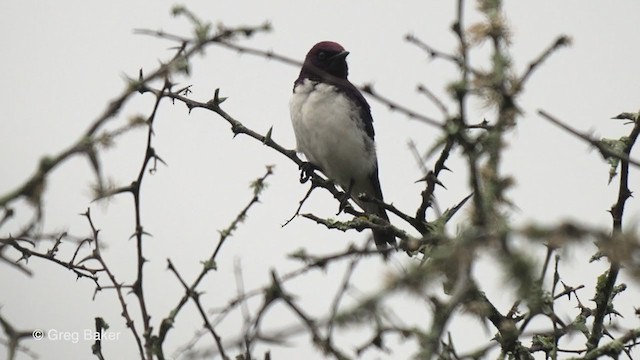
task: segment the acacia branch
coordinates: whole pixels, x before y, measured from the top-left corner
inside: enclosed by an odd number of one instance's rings
[[[273,170],[272,166],[268,166],[265,174],[253,183],[254,195],[248,203],[225,230],[220,231],[220,236],[218,244],[211,254],[203,263],[203,268],[191,285],[187,285],[182,279],[169,259],[168,262],[169,269],[176,275],[185,290],[184,294],[168,316],[162,320],[157,341],[157,347],[161,349],[167,334],[172,327],[178,314],[189,299],[193,300],[204,322],[206,329],[211,333],[222,356],[226,358],[220,336],[216,332],[201,304],[197,288],[206,275],[212,270],[217,268],[215,261],[218,254],[222,246],[229,237],[233,234],[240,222],[244,221],[249,210],[252,207],[260,201],[260,195],[265,187],[265,182],[268,177],[273,174]]]
[[[588,340],[587,347],[590,351],[597,347],[604,330],[604,318],[609,311],[610,303],[614,295],[614,288],[620,268],[619,260],[610,256],[611,264],[605,279],[599,279],[595,297],[596,307],[591,335]],[[631,194],[628,186],[629,172],[629,155],[640,133],[640,113],[635,119],[633,128],[629,136],[629,139],[624,148],[622,154],[626,159],[621,159],[621,163],[620,180],[617,201],[612,208],[610,212],[613,220],[613,232],[612,241],[615,241],[615,237],[622,232],[622,223],[625,205]]]

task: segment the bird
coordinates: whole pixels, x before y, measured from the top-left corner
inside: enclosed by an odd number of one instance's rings
[[[383,202],[383,196],[379,179],[373,121],[369,105],[360,91],[348,79],[347,51],[338,43],[330,41],[323,41],[314,45],[307,54],[298,77],[295,81],[289,105],[292,124],[296,140],[296,150],[304,155],[308,161],[301,166],[301,182],[309,169],[319,169],[330,179],[345,191],[345,197],[340,206],[339,213],[350,197],[367,213],[373,214],[389,223],[389,219],[384,207],[374,202],[363,201],[357,196],[362,193]],[[392,232],[379,229],[372,229],[374,242],[378,250],[383,251],[397,246],[395,237]]]

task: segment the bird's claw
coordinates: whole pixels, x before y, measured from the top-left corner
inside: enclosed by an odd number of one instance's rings
[[[319,169],[317,166],[309,162],[304,162],[300,164],[299,168],[301,172],[300,175],[300,183],[306,183],[311,177],[314,171]]]
[[[338,212],[336,215],[338,215],[345,209],[349,206],[348,200],[351,198],[351,194],[354,184],[354,180],[352,179],[346,192],[345,192],[340,200]]]
[[[346,209],[346,208],[351,206],[348,201],[350,199],[350,195],[347,193],[343,193],[343,195],[341,199],[340,198],[338,213],[337,211],[336,216],[338,215]]]

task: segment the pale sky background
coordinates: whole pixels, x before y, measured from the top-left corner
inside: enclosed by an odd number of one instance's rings
[[[308,185],[299,185],[297,166],[278,153],[245,136],[233,139],[227,122],[211,112],[196,109],[189,115],[185,106],[164,101],[156,118],[154,147],[168,165],[145,179],[142,192],[143,225],[154,237],[145,239],[145,290],[154,327],[175,306],[183,291],[165,264],[169,257],[189,284],[201,269],[200,263],[217,244],[218,234],[251,198],[250,182],[264,173],[265,165],[276,164],[263,198],[217,257],[219,271],[210,273],[201,286],[205,308],[220,308],[236,295],[233,263],[241,262],[246,290],[268,285],[270,268],[282,274],[300,266],[286,256],[301,248],[312,254],[332,253],[365,241],[367,233],[329,231],[301,217],[282,229],[281,225],[293,214]],[[516,186],[508,193],[519,209],[512,218],[516,225],[535,220],[550,224],[567,218],[608,229],[612,223],[607,211],[616,199],[617,183],[607,186],[608,167],[599,154],[536,115],[537,108],[545,109],[573,126],[603,137],[617,138],[631,130],[609,117],[640,108],[638,1],[591,2],[577,1],[509,1],[505,8],[513,34],[513,59],[519,72],[560,34],[570,35],[574,45],[556,52],[533,76],[519,102],[525,113],[516,131],[510,135],[503,171],[516,177]],[[171,42],[132,33],[137,27],[190,36],[189,22],[169,16],[173,1],[73,1],[7,1],[0,3],[0,78],[4,86],[0,89],[1,195],[15,188],[31,174],[44,154],[55,154],[74,142],[124,87],[124,75],[136,77],[139,68],[149,71],[173,54]],[[350,79],[357,84],[372,82],[380,93],[434,118],[440,115],[434,105],[414,91],[421,82],[446,100],[445,86],[458,77],[454,66],[441,60],[429,61],[423,52],[402,39],[409,32],[436,48],[453,53],[456,43],[450,28],[456,8],[453,1],[269,1],[191,1],[187,6],[204,20],[231,26],[272,22],[273,32],[242,40],[242,44],[302,59],[311,46],[321,40],[335,40],[349,50]],[[102,316],[123,339],[102,345],[107,359],[138,357],[114,292],[104,291],[92,300],[94,286],[60,267],[34,258],[28,264],[35,276],[28,277],[0,262],[0,313],[19,329],[55,329],[74,332],[94,328],[94,316]],[[191,98],[206,102],[217,87],[227,99],[222,108],[249,127],[264,134],[273,125],[273,139],[289,149],[295,144],[287,106],[298,68],[213,46],[192,62],[192,77],[180,85],[193,84]],[[103,255],[120,280],[130,282],[135,276],[135,241],[127,241],[134,228],[131,196],[121,194],[106,205],[91,203],[91,174],[85,158],[76,158],[55,170],[47,185],[45,229],[88,235],[89,227],[80,214],[90,206],[104,243],[109,244]],[[406,118],[371,99],[384,198],[409,214],[415,212],[423,185],[413,183],[422,175],[406,145],[410,139],[426,150],[439,135],[434,128]],[[316,271],[285,286],[310,313],[325,313],[346,266],[342,263],[325,272]],[[104,173],[120,186],[133,181],[142,160],[147,131],[139,130],[119,140],[116,147],[102,154]],[[608,265],[585,263],[595,249],[587,244],[564,253],[562,276],[569,285],[586,285],[579,295],[585,303],[593,296],[594,280]],[[375,258],[362,263],[353,281],[363,293],[382,287],[385,274],[396,272],[413,262],[400,252],[388,265]],[[91,341],[23,341],[41,359],[91,359]],[[485,285],[490,299],[505,313],[513,301],[510,291],[495,291],[506,277],[486,253],[474,274]],[[463,162],[457,151],[448,165],[454,171],[441,177],[447,188],[436,192],[441,207],[451,206],[469,193]],[[463,317],[449,327],[461,350],[474,349],[495,333],[473,319]],[[202,323],[190,302],[179,316],[165,346],[166,356],[189,341]],[[255,355],[272,348],[272,359],[323,357],[302,337],[290,347],[259,347]],[[624,326],[639,326],[632,307],[639,306],[638,283],[622,275],[629,288],[618,303]],[[429,324],[421,299],[402,299],[395,311],[409,324]],[[302,210],[331,218],[338,206],[327,192],[316,191]],[[145,94],[128,103],[113,124],[121,124],[133,115],[150,113],[154,98]],[[365,352],[363,359],[406,358],[416,350],[412,341],[397,345],[391,340],[394,356],[374,351]],[[263,321],[266,329],[298,322],[279,307]],[[226,340],[240,334],[241,318],[238,312],[217,328]],[[627,227],[636,228],[640,218],[638,199],[629,200],[625,217]],[[368,335],[348,332],[337,343],[360,345]],[[2,228],[1,237],[9,236],[28,215],[22,215]],[[476,105],[471,115],[479,122],[490,113]],[[638,191],[638,169],[633,170],[629,186]],[[478,19],[470,0],[467,26]],[[140,328],[133,295],[126,298]],[[197,344],[198,348],[214,346],[208,335]],[[575,315],[574,303],[567,303],[566,317]],[[531,250],[536,254],[544,254],[542,246]],[[487,62],[479,53],[478,65]],[[14,206],[24,214],[23,204]],[[637,146],[632,156],[640,158]],[[30,359],[22,352],[18,359]]]

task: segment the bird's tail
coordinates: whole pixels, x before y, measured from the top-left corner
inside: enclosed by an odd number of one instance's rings
[[[373,238],[377,249],[382,251],[386,250],[390,247],[394,249],[397,245],[395,237],[392,232],[381,230],[376,229],[372,229],[373,233]],[[374,214],[385,221],[389,222],[389,218],[384,208],[381,206],[372,202],[356,201],[360,207],[368,213]]]
[[[354,194],[365,193],[380,200],[383,199],[382,193],[378,177],[377,166],[376,168],[367,181],[356,182],[351,190],[352,195]],[[392,232],[388,231],[373,229],[373,236],[375,244],[378,250],[383,251],[389,248],[396,248],[397,246],[396,239]],[[372,202],[368,202],[362,201],[354,197],[354,199],[359,206],[368,213],[374,214],[389,223],[389,218],[384,207]]]

